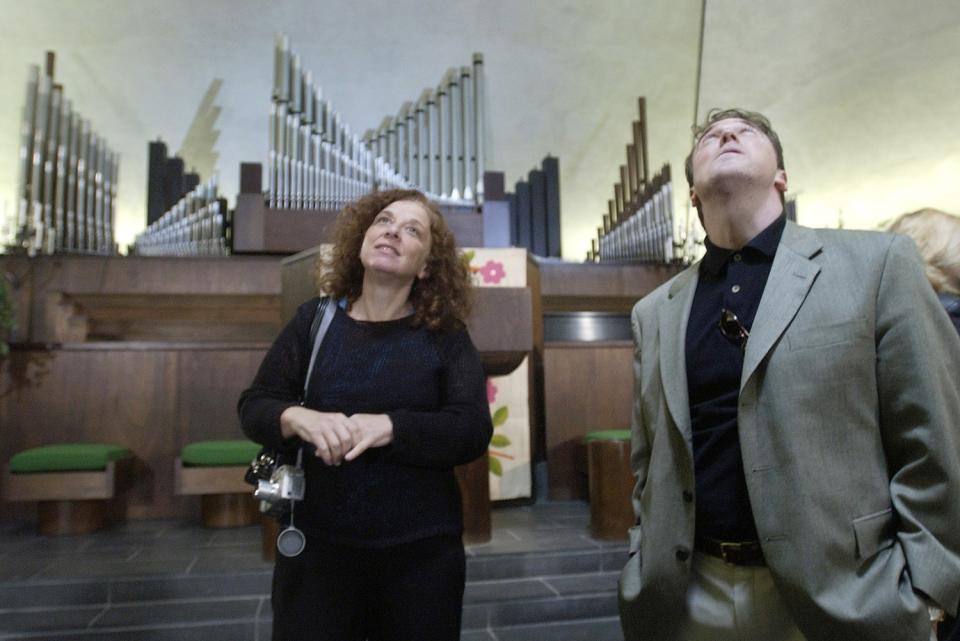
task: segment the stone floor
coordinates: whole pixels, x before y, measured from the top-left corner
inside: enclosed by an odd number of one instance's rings
[[[190,522],[164,521],[135,521],[92,535],[52,538],[37,536],[29,525],[0,525],[0,639],[130,641],[267,641],[270,637],[270,565],[261,559],[259,527],[210,531]],[[566,502],[494,509],[492,542],[469,546],[463,625],[463,641],[622,641],[616,616],[616,584],[619,570],[626,559],[625,544],[594,541],[589,534],[589,509],[585,503]]]

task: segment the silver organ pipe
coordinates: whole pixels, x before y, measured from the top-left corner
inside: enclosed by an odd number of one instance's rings
[[[685,243],[677,240],[684,234],[678,233],[673,205],[673,193],[670,166],[666,165],[654,176],[648,175],[647,126],[645,99],[641,97],[639,101],[639,120],[632,122],[631,143],[626,146],[626,164],[619,167],[619,180],[614,186],[614,198],[608,202],[608,213],[603,215],[603,222],[587,256],[587,261],[608,262],[643,262],[666,263],[685,262],[690,258],[685,253]]]
[[[416,100],[405,101],[395,115],[386,116],[378,128],[357,136],[352,134],[328,99],[324,99],[322,89],[283,34],[276,35],[274,46],[274,75],[269,114],[269,140],[266,201],[269,207],[279,209],[339,209],[346,203],[374,190],[417,187],[439,203],[474,206],[483,200],[484,104],[482,54],[474,54],[471,65],[447,70],[436,89],[425,89]]]
[[[93,131],[90,121],[82,117],[64,95],[64,87],[54,82],[54,54],[48,51],[45,71],[35,64],[29,67],[25,101],[22,116],[19,154],[14,248],[30,255],[62,253],[115,254],[114,230],[119,155],[111,149],[104,138]]]
[[[133,245],[134,253],[141,256],[224,256],[230,253],[229,226],[230,221],[225,199],[218,196],[218,180],[214,177],[196,186],[136,237]]]

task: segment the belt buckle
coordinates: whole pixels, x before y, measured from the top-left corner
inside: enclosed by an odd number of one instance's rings
[[[739,542],[729,542],[719,541],[721,558],[726,563],[736,564],[736,561],[732,560],[729,555],[735,556],[743,549],[743,544]]]

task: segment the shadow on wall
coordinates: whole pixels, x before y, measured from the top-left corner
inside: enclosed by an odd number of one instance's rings
[[[182,144],[177,153],[179,157],[183,158],[185,166],[200,176],[202,180],[207,180],[215,174],[219,155],[214,148],[221,132],[214,127],[221,111],[220,107],[214,104],[223,83],[223,79],[217,78],[211,82],[200,103]]]

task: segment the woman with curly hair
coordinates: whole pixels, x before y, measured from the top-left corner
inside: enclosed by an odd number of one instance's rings
[[[465,572],[460,495],[452,468],[485,454],[492,431],[481,363],[464,325],[471,301],[468,266],[457,256],[454,240],[439,211],[422,193],[408,189],[373,193],[346,207],[337,220],[334,249],[321,263],[317,285],[338,305],[318,353],[303,406],[299,404],[311,349],[309,334],[318,299],[304,303],[267,353],[251,387],[243,393],[238,406],[244,431],[254,441],[276,448],[299,442],[316,447],[316,456],[304,456],[305,497],[296,507],[296,522],[308,541],[302,555],[290,558],[278,556],[273,578],[273,641],[300,639],[340,641],[459,639]]]

